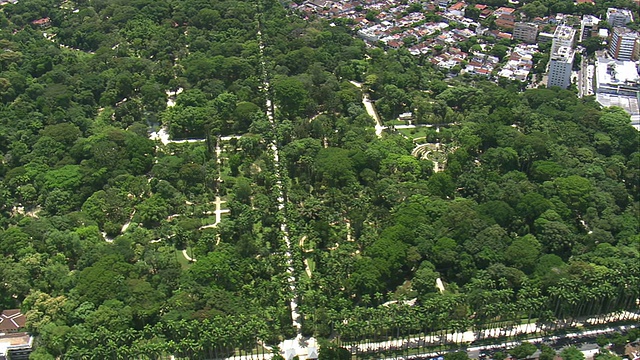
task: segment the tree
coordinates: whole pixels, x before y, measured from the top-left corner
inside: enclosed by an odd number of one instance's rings
[[[578,349],[574,346],[570,346],[570,347],[565,348],[560,352],[560,356],[561,356],[563,360],[584,360],[585,358],[584,354]]]
[[[605,44],[599,36],[592,36],[594,37],[589,37],[583,40],[583,41],[579,44],[585,48],[587,55],[590,55],[595,54],[596,51],[601,50],[605,48]]]
[[[329,147],[320,150],[317,154],[314,165],[316,174],[326,183],[331,186],[344,186],[354,181],[355,178],[353,162],[349,156],[349,152],[347,150],[339,148]]]
[[[145,200],[136,206],[137,213],[140,219],[145,226],[149,228],[158,225],[162,220],[166,219],[170,212],[170,206],[161,196],[154,194],[149,198]]]
[[[466,352],[462,351],[457,351],[455,352],[449,352],[444,355],[445,360],[468,360],[469,358],[468,354]]]
[[[124,303],[118,300],[110,299],[101,304],[98,308],[87,316],[84,323],[95,332],[100,327],[104,327],[114,331],[124,331],[131,327],[133,318],[131,308],[128,306],[124,306]]]
[[[351,355],[349,351],[343,348],[328,342],[324,344],[321,344],[318,356],[318,360],[347,360],[351,359]]]
[[[432,175],[429,179],[427,183],[428,188],[433,195],[438,196],[444,198],[450,198],[454,196],[455,192],[455,184],[452,178],[448,174],[443,172],[439,172]]]
[[[355,292],[362,294],[367,294],[371,295],[381,290],[383,290],[382,283],[383,276],[376,263],[370,257],[363,257],[354,262],[354,270],[349,279],[350,288]]]
[[[554,359],[556,355],[556,351],[550,346],[545,344],[542,344],[540,348],[540,355],[539,360],[552,360]]]
[[[523,342],[523,343],[515,347],[508,352],[517,359],[524,359],[529,357],[534,354],[537,350],[536,346],[528,342]]]
[[[546,16],[548,12],[548,8],[542,3],[539,1],[535,1],[526,4],[522,7],[521,11],[525,13],[526,14],[528,18],[532,19],[536,17],[542,17]]]
[[[284,78],[276,79],[273,85],[273,89],[277,103],[281,110],[287,117],[291,118],[302,115],[310,104],[309,93],[306,86],[297,78],[289,77]]]
[[[595,355],[594,359],[597,360],[619,360],[622,358],[607,350],[601,349],[600,352]]]
[[[417,291],[419,295],[423,295],[437,292],[436,283],[436,279],[440,277],[439,273],[435,271],[435,266],[430,262],[425,260],[421,263],[419,268],[416,272],[413,278],[412,283],[412,288]]]
[[[589,203],[589,195],[591,194],[593,187],[589,180],[580,176],[572,175],[565,178],[559,178],[554,181],[558,194],[564,203],[570,208],[580,213],[584,213]]]
[[[43,347],[37,347],[29,356],[30,359],[39,360],[55,360],[55,356],[54,356],[47,352],[47,350]]]
[[[531,273],[536,264],[541,251],[541,245],[533,235],[529,234],[516,239],[506,248],[505,257],[506,261],[512,264],[517,268],[524,271],[526,273]]]
[[[508,50],[509,50],[507,46],[496,44],[498,45],[494,45],[490,52],[491,55],[498,57],[498,59],[502,60],[506,55]]]

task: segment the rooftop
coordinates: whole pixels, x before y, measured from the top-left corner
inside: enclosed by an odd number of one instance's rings
[[[608,8],[607,11],[607,17],[608,17],[614,14],[618,14],[623,15],[632,19],[632,14],[631,10],[626,9]]]
[[[26,319],[19,309],[12,309],[8,310],[4,310],[0,315],[0,333],[15,332],[24,327]]]
[[[600,20],[600,19],[595,16],[591,15],[584,15],[582,21],[582,23],[590,25],[595,25],[599,24]]]
[[[635,63],[631,61],[622,61],[605,58],[598,58],[596,67],[597,77],[597,84],[617,84],[634,83],[640,85],[640,77]]]
[[[574,35],[575,31],[572,27],[564,25],[559,25],[556,29],[554,35],[554,37],[564,39],[569,39]]]
[[[496,10],[497,13],[512,14],[515,10],[514,8],[502,7],[501,7]]]
[[[26,333],[16,333],[10,334],[0,335],[0,356],[6,355],[9,349],[19,349],[30,348],[32,344],[33,338]]]
[[[572,48],[567,46],[560,46],[554,54],[551,54],[551,60],[569,61],[573,59],[573,55],[574,53]]]
[[[640,37],[640,33],[637,32],[631,29],[623,27],[615,27],[614,29],[614,33],[625,36],[626,37],[636,38]]]
[[[615,106],[619,107],[623,109],[632,116],[632,123],[640,114],[640,108],[637,97],[622,96],[602,93],[598,93],[596,96],[596,100],[603,106],[609,107],[610,106]]]

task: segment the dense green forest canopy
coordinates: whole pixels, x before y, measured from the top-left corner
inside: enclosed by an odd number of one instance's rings
[[[542,321],[637,308],[640,273],[640,138],[622,109],[602,109],[591,96],[578,99],[573,92],[555,89],[520,90],[520,84],[494,83],[471,77],[448,78],[422,57],[411,56],[407,51],[370,48],[343,28],[321,20],[302,21],[276,1],[120,0],[63,1],[27,0],[5,5],[0,13],[0,97],[0,252],[0,309],[20,307],[26,313],[28,330],[40,336],[39,360],[64,355],[68,358],[173,354],[195,358],[253,348],[258,339],[272,345],[295,334],[288,307],[291,297],[299,299],[304,334],[327,338],[377,337],[397,327],[411,333],[494,324],[536,318]],[[446,146],[444,171],[435,172],[433,161],[413,156],[414,142],[397,132],[374,133],[374,122],[362,106],[363,90],[369,93],[383,119],[391,120],[403,111],[414,110],[419,122],[444,125],[426,130],[425,142]],[[203,142],[162,144],[148,135],[164,126],[174,139],[205,138]],[[229,211],[216,227],[208,227],[216,194],[223,198]],[[282,166],[287,203],[284,212],[277,207],[277,167]],[[297,294],[289,290],[286,259],[290,250],[297,281]],[[275,129],[265,115],[266,96],[273,97],[277,108]],[[417,299],[416,306],[379,306],[389,300]],[[288,249],[280,231],[283,221],[288,224],[292,249]],[[268,143],[275,140],[280,150],[280,164],[275,163]],[[270,94],[264,92],[263,61],[273,88]],[[48,16],[48,28],[31,23]],[[187,262],[182,251],[189,250],[197,262]],[[434,286],[438,277],[444,282],[444,293]],[[266,46],[261,54],[258,29]],[[243,136],[221,141],[226,134]]]

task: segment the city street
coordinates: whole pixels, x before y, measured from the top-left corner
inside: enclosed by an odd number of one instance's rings
[[[595,66],[587,63],[584,56],[581,61],[580,69],[578,72],[577,80],[578,96],[579,97],[589,96],[594,94],[593,83],[593,77],[595,73]]]

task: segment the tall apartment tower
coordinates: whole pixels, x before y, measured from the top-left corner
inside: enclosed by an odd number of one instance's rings
[[[617,60],[629,61],[632,60],[638,60],[638,54],[640,51],[640,35],[639,33],[626,28],[620,27],[615,27],[611,39],[608,51],[610,56]]]
[[[626,9],[608,8],[607,13],[607,22],[613,27],[624,27],[628,23],[633,21],[632,11]]]
[[[557,86],[563,89],[567,89],[571,83],[571,73],[574,56],[574,52],[573,48],[575,39],[576,30],[569,26],[563,25],[559,25],[554,33],[551,50],[549,65],[549,69],[547,87]]]
[[[581,21],[579,37],[578,41],[581,42],[587,38],[591,36],[592,32],[598,29],[598,25],[600,21],[600,19],[592,15],[584,15]]]
[[[571,83],[571,74],[574,55],[574,51],[571,47],[561,46],[555,52],[551,54],[549,65],[549,69],[547,87],[557,86],[563,89],[567,89]]]
[[[538,27],[536,24],[532,23],[516,22],[514,27],[513,34],[513,38],[521,40],[527,43],[535,43],[537,37],[538,31]]]
[[[569,26],[562,24],[563,25],[558,25],[554,33],[554,36],[552,42],[551,52],[552,56],[561,47],[566,47],[573,48],[575,39],[576,30]]]

